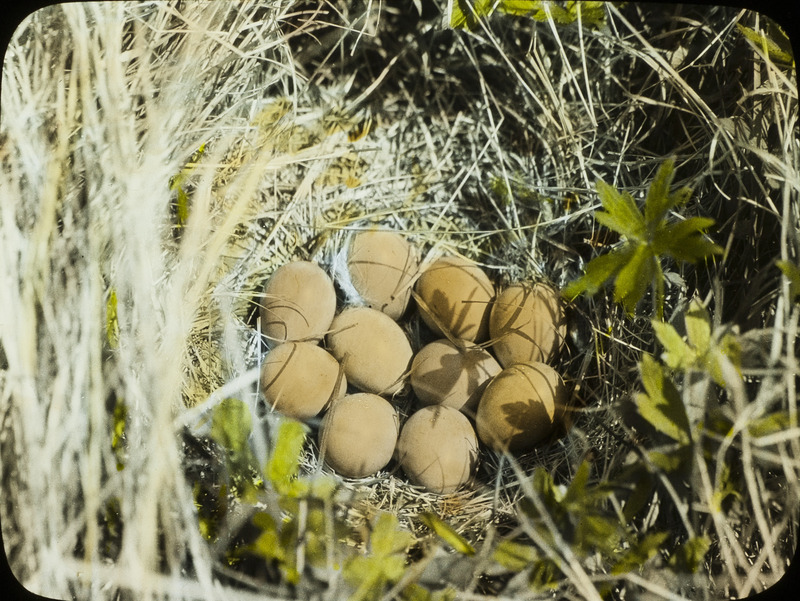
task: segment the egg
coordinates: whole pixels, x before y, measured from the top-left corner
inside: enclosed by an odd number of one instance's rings
[[[438,335],[445,336],[445,329],[455,338],[479,342],[487,338],[490,305],[495,293],[494,286],[488,277],[478,265],[466,259],[455,256],[446,256],[435,261],[420,276],[414,288],[425,306],[420,306],[420,314],[424,322]]]
[[[399,463],[406,475],[413,484],[425,487],[428,491],[438,493],[451,493],[468,482],[473,475],[478,459],[478,442],[474,429],[465,415],[452,407],[438,405],[424,407],[412,414],[402,427],[395,452]]]
[[[271,347],[286,341],[319,341],[327,331],[333,319],[336,309],[336,296],[332,280],[317,264],[307,261],[294,261],[281,266],[274,272],[265,285],[260,306],[261,330]]]
[[[500,364],[504,367],[509,367],[515,363],[535,361],[540,362],[549,362],[555,357],[566,337],[566,323],[560,298],[556,291],[544,284],[538,283],[533,285],[525,284],[517,284],[510,286],[497,295],[490,313],[489,329],[490,337],[494,342],[492,348]]]
[[[261,371],[261,389],[266,401],[273,409],[293,418],[304,420],[314,417],[329,403],[345,394],[347,385],[346,378],[340,371],[339,363],[329,352],[315,344],[307,342],[287,342],[272,349],[265,357]]]
[[[418,258],[414,247],[400,234],[387,230],[364,231],[353,237],[349,249],[347,263],[351,283],[367,306],[382,311],[394,320],[399,319],[404,313],[409,303],[413,280],[418,270]]]
[[[394,407],[382,397],[369,393],[358,393],[345,396],[335,402],[325,415],[321,423],[318,438],[320,450],[326,464],[342,476],[353,478],[361,478],[374,474],[386,466],[391,459],[397,442],[399,427],[398,415]]]
[[[351,307],[344,310],[334,318],[330,332],[326,339],[327,345],[333,355],[342,365],[348,382],[364,392],[379,394],[394,394],[403,388],[405,376],[412,358],[413,353],[409,342],[405,334],[398,324],[385,314],[375,309],[364,307]]]
[[[549,365],[538,362],[516,363],[497,374],[484,390],[477,409],[476,424],[478,436],[485,444],[498,451],[505,450],[515,453],[521,453],[531,450],[544,441],[552,434],[555,426],[562,418],[566,404],[566,390],[560,375]]]
[[[502,368],[489,352],[464,341],[462,349],[446,339],[441,339],[428,344],[418,351],[412,362],[410,380],[414,392],[422,405],[444,405],[458,409],[474,411],[483,388],[490,378],[500,372]]]

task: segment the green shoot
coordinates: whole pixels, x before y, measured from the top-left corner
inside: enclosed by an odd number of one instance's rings
[[[597,184],[598,195],[605,210],[594,215],[600,224],[620,234],[624,241],[622,245],[590,261],[583,276],[569,284],[562,292],[571,301],[581,294],[594,295],[608,281],[615,280],[614,299],[623,305],[628,314],[632,315],[649,286],[653,288],[656,319],[663,320],[665,278],[660,262],[663,256],[686,262],[696,262],[717,254],[722,254],[723,249],[706,238],[703,232],[715,223],[711,218],[692,217],[679,221],[667,220],[669,212],[685,204],[691,196],[691,189],[684,187],[670,193],[674,172],[673,160],[667,160],[660,167],[648,191],[643,213],[629,193],[619,191],[602,181]]]
[[[737,338],[731,333],[718,334],[712,332],[710,316],[699,301],[693,299],[684,317],[687,331],[687,342],[680,335],[672,325],[654,320],[652,324],[657,337],[664,349],[663,361],[671,369],[681,371],[693,369],[707,372],[720,387],[726,386],[722,368],[726,361],[731,363],[740,375],[741,349]]]

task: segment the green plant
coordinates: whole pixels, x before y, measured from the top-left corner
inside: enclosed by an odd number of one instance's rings
[[[176,215],[176,227],[181,228],[185,226],[189,216],[189,196],[186,190],[186,186],[192,173],[205,152],[207,144],[203,143],[193,154],[191,158],[180,171],[169,180],[169,190],[176,193],[175,207]]]
[[[657,338],[664,348],[664,361],[670,369],[684,371],[692,369],[706,371],[720,387],[726,386],[723,371],[725,362],[729,362],[741,377],[741,347],[735,335],[723,330],[712,332],[711,317],[699,301],[693,300],[684,316],[688,340],[684,340],[672,325],[654,320],[652,324]]]
[[[239,552],[255,554],[276,564],[287,583],[296,584],[300,581],[304,563],[322,567],[331,560],[338,565],[340,558],[333,556],[347,530],[345,522],[333,516],[332,503],[338,485],[332,478],[321,474],[300,476],[300,462],[306,437],[306,428],[299,422],[287,418],[278,424],[275,442],[264,467],[265,485],[273,494],[269,495],[270,507],[255,514],[251,521],[261,531],[256,541]]]
[[[112,419],[112,437],[111,446],[116,459],[116,467],[118,471],[123,470],[125,465],[124,461],[125,455],[124,438],[128,415],[128,409],[126,404],[122,398],[116,398]]]
[[[113,349],[117,348],[119,341],[119,326],[117,312],[117,296],[115,288],[111,288],[108,292],[106,303],[106,317],[105,324],[106,338],[109,348]]]
[[[477,0],[473,3],[468,0],[453,0],[450,18],[450,27],[473,29],[481,18],[485,18],[496,12],[515,16],[528,17],[541,22],[552,21],[559,25],[569,25],[579,22],[586,26],[599,27],[605,23],[605,13],[604,2],[598,1],[579,1],[571,0],[563,3],[523,0]]]
[[[791,262],[780,260],[775,263],[789,282],[789,297],[793,300],[797,301],[800,296],[800,268]]]
[[[736,26],[737,30],[748,40],[761,50],[773,62],[784,67],[789,67],[794,70],[795,63],[793,55],[791,41],[783,28],[771,20],[767,20],[766,28],[758,31],[739,23]]]
[[[662,257],[670,257],[678,261],[695,262],[723,253],[723,249],[706,238],[704,232],[716,222],[712,218],[692,217],[677,221],[668,220],[669,213],[687,203],[693,193],[689,187],[683,187],[671,192],[670,188],[674,175],[674,162],[668,159],[659,168],[645,198],[644,211],[640,210],[630,193],[622,192],[602,181],[597,182],[597,191],[604,210],[595,214],[595,219],[602,225],[620,234],[624,242],[606,254],[596,257],[589,262],[583,275],[564,288],[563,296],[572,301],[581,294],[594,295],[607,281],[614,280],[614,299],[622,305],[631,316],[648,288],[652,286],[654,294],[654,311],[657,319],[663,319],[665,278],[661,264]]]
[[[356,588],[350,601],[376,600],[381,598],[386,585],[395,583],[403,576],[406,566],[406,552],[413,541],[413,537],[410,532],[400,529],[397,518],[389,513],[382,513],[373,522],[369,538],[368,553],[351,557],[344,566],[344,578]]]
[[[257,461],[250,447],[248,440],[252,427],[252,422],[248,406],[242,400],[231,398],[226,398],[215,407],[211,419],[211,438],[221,446],[224,451],[229,475],[231,489],[234,494],[253,501],[257,489],[261,486]]]

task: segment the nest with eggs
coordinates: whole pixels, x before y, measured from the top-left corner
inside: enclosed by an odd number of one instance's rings
[[[352,237],[375,228],[399,233],[417,249],[426,265],[445,255],[479,265],[499,292],[519,283],[545,282],[557,290],[579,277],[591,260],[626,243],[595,220],[600,179],[639,199],[668,155],[677,166],[675,185],[689,185],[695,193],[673,218],[712,217],[725,255],[712,263],[663,262],[665,320],[677,324],[692,298],[703,299],[718,325],[740,328],[747,381],[736,393],[766,411],[778,405],[796,418],[796,398],[788,380],[797,316],[791,309],[794,294],[772,262],[797,258],[797,153],[792,136],[797,97],[790,55],[780,48],[780,31],[753,14],[730,9],[608,4],[571,22],[566,2],[560,15],[485,15],[466,28],[452,28],[446,12],[463,3],[380,3],[380,12],[332,3],[248,2],[231,3],[69,5],[36,14],[16,38],[3,85],[2,188],[13,202],[0,232],[10,251],[4,264],[11,318],[2,335],[3,436],[4,532],[12,532],[15,573],[54,583],[50,596],[67,596],[92,586],[71,574],[99,574],[115,587],[172,592],[168,572],[198,598],[209,593],[181,571],[186,565],[256,591],[281,579],[269,562],[244,560],[232,571],[227,547],[251,517],[229,491],[228,472],[236,466],[242,493],[250,453],[261,462],[275,442],[275,417],[260,379],[270,348],[258,314],[266,283],[287,263],[314,262],[336,282],[334,311],[340,315],[356,296],[343,274]],[[643,354],[658,352],[646,294],[637,312],[627,316],[608,289],[565,306],[566,330],[555,367],[565,383],[569,411],[562,429],[534,449],[510,454],[484,450],[472,485],[444,494],[410,483],[397,461],[366,477],[340,478],[336,510],[353,525],[348,543],[363,546],[356,531],[386,510],[422,540],[430,534],[424,515],[436,514],[466,541],[491,553],[498,538],[536,534],[518,513],[533,474],[547,473],[556,487],[568,484],[587,465],[596,484],[617,479],[642,450],[645,428],[631,403]],[[751,498],[730,514],[736,538],[691,503],[668,511],[670,479],[639,525],[643,529],[717,532],[720,550],[704,564],[714,577],[727,570],[726,594],[747,593],[764,573],[775,574],[791,537],[791,505],[798,452],[774,427],[762,441],[742,445]],[[214,422],[213,411],[229,398],[241,399],[248,411],[237,415],[252,428],[233,466],[217,444],[231,425]],[[414,354],[437,338],[413,302],[397,326]],[[607,582],[593,552],[562,564],[592,578],[560,583],[585,595]],[[462,582],[473,593],[533,594],[525,581],[507,589],[508,574],[492,583]],[[301,475],[319,475],[325,459],[312,435],[301,456]],[[422,396],[407,386],[392,397],[402,423],[411,418]],[[70,563],[47,580],[53,531]],[[626,505],[637,489],[623,486],[611,492],[613,509]],[[698,491],[711,500],[725,474],[719,468]],[[35,477],[23,477],[25,462],[48,452]],[[327,589],[313,574],[301,583],[309,594]],[[125,569],[150,576],[135,584],[126,579]],[[36,157],[55,157],[48,171]],[[719,506],[734,504],[727,492]]]

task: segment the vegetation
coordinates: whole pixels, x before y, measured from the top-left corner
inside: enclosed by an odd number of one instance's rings
[[[797,541],[800,453],[796,382],[800,287],[798,215],[797,85],[790,45],[777,23],[735,9],[598,2],[305,2],[244,0],[227,2],[61,4],[36,13],[20,26],[5,57],[0,115],[0,229],[3,323],[0,333],[0,438],[3,540],[14,572],[30,590],[56,598],[404,599],[713,599],[743,596],[769,587],[785,572]],[[362,480],[340,479],[321,463],[313,430],[269,411],[258,393],[258,373],[264,350],[252,301],[273,269],[293,258],[313,259],[335,274],[349,233],[378,224],[404,231],[423,249],[450,249],[478,262],[500,282],[545,279],[564,291],[571,330],[559,367],[573,397],[568,430],[540,449],[520,456],[487,453],[474,488],[445,496],[424,493],[390,470]],[[407,414],[412,398],[400,394],[394,401]],[[419,327],[406,327],[413,345],[420,343]]]

